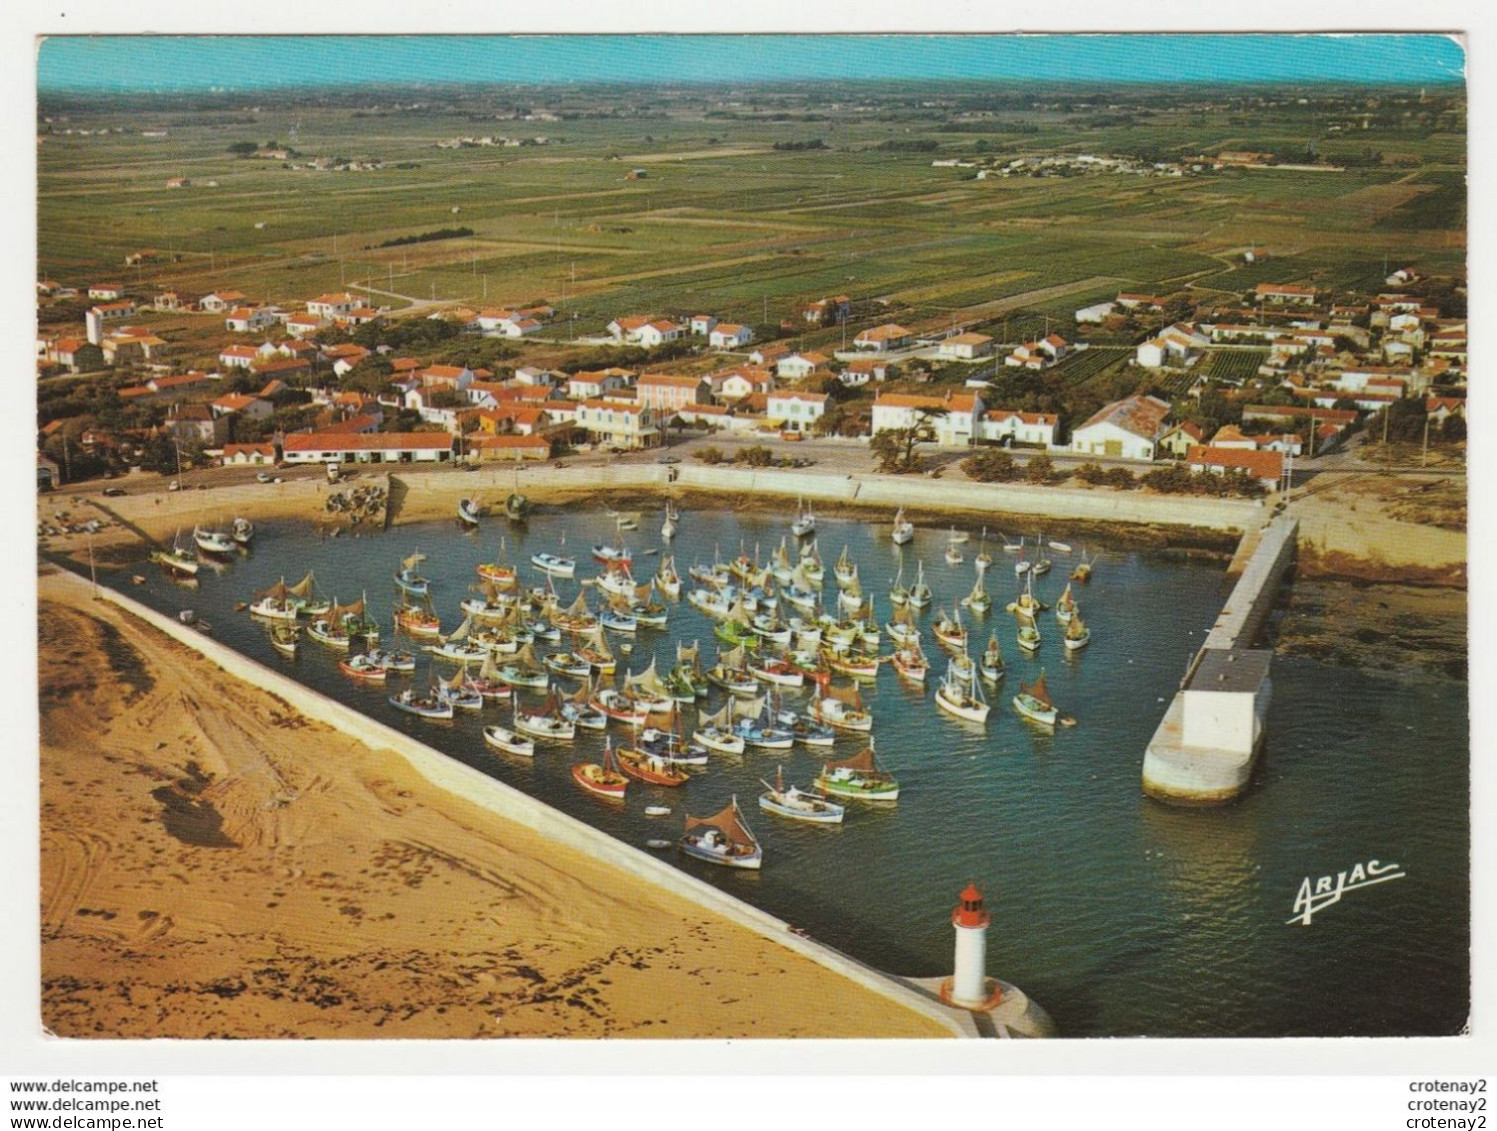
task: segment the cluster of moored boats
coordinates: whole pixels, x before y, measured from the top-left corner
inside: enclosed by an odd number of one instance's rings
[[[237,516],[230,523],[198,524],[193,529],[190,544],[184,545],[180,528],[175,534],[171,543],[157,548],[149,555],[150,561],[178,579],[190,579],[196,577],[204,561],[222,561],[239,553],[250,546],[255,530],[252,521]]]
[[[764,562],[742,549],[732,560],[693,565],[683,580],[670,553],[659,556],[652,574],[641,581],[622,533],[635,524],[616,519],[616,537],[590,547],[596,575],[577,579],[578,563],[564,548],[529,555],[539,577],[527,588],[502,539],[496,556],[476,566],[477,580],[460,604],[461,621],[448,632],[433,609],[425,554],[413,551],[393,572],[395,629],[410,640],[407,649],[380,648],[381,630],[362,596],[346,604],[323,594],[311,572],[293,585],[281,579],[241,606],[267,623],[276,649],[294,656],[300,635],[342,653],[338,668],[352,680],[381,684],[416,673],[418,652],[452,667],[445,676],[432,667],[428,687],[408,686],[387,696],[391,708],[427,721],[489,715],[484,744],[505,754],[533,759],[541,748],[572,743],[582,731],[607,732],[601,758],[568,767],[577,787],[598,798],[622,802],[633,783],[666,788],[684,786],[717,756],[742,756],[750,749],[782,752],[801,747],[820,753],[821,768],[806,789],[787,783],[780,767],[757,800],[773,817],[819,824],[841,823],[849,801],[894,802],[901,783],[875,759],[874,718],[859,689],[887,662],[912,687],[924,686],[931,666],[922,647],[921,615],[934,601],[921,561],[907,587],[902,567],[889,592],[893,615],[881,625],[847,547],[829,569],[821,560],[811,508],[800,505],[791,532]],[[936,610],[928,629],[947,661],[934,695],[940,711],[982,725],[991,711],[984,692],[1006,678],[1003,650],[996,630],[975,658],[969,647],[974,624],[994,607],[984,583],[993,561],[983,531],[973,588],[954,605]],[[764,855],[734,799],[708,817],[689,817],[677,847],[690,856],[728,867],[758,868]],[[714,663],[703,660],[700,642],[678,643],[670,669],[659,670],[654,656],[637,672],[624,663],[641,631],[666,627],[683,600],[710,620],[717,645]],[[1042,669],[1034,682],[1021,682],[1012,704],[1021,717],[1044,726],[1071,723],[1052,703]],[[1031,562],[1012,611],[1024,652],[1037,652],[1040,612],[1049,608],[1033,593],[1037,562]],[[1068,653],[1081,649],[1090,637],[1069,582],[1053,609]],[[892,528],[896,547],[910,544],[914,530],[901,511]],[[839,759],[830,753],[840,736],[857,739],[858,753]],[[557,580],[580,580],[575,598],[565,602],[555,590]],[[682,516],[669,508],[661,534],[675,534]],[[1071,579],[1085,582],[1091,569],[1084,557]],[[688,729],[683,708],[700,704]],[[1003,544],[1028,561],[1021,544]],[[971,540],[952,534],[948,548]],[[823,600],[828,577],[836,593]],[[701,701],[720,695],[714,710]]]

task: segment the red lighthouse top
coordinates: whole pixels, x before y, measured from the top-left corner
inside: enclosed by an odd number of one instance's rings
[[[953,924],[960,927],[977,928],[986,927],[990,921],[990,916],[985,910],[981,892],[970,882],[960,895],[961,902],[953,909],[952,918]]]

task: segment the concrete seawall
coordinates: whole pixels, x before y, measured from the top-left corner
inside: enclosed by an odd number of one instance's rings
[[[1207,657],[1228,657],[1227,663],[1254,660],[1251,648],[1273,608],[1279,585],[1294,559],[1298,522],[1286,515],[1278,515],[1260,531],[1250,531],[1243,540],[1257,539],[1239,578],[1201,649],[1196,653],[1145,752],[1142,773],[1143,792],[1159,800],[1191,804],[1215,804],[1233,800],[1245,790],[1266,742],[1266,713],[1271,690],[1267,654],[1256,654],[1264,674],[1258,686],[1250,691],[1233,687],[1235,694],[1253,696],[1252,713],[1239,728],[1241,739],[1228,745],[1216,740],[1208,744],[1191,743],[1187,719],[1187,695],[1213,691],[1214,684],[1196,688],[1192,684]]]
[[[282,698],[295,709],[375,748],[393,751],[430,783],[642,880],[660,886],[812,960],[842,976],[946,1027],[955,1036],[973,1036],[966,1018],[908,986],[837,951],[791,932],[787,923],[535,799],[437,751],[403,733],[319,693],[112,589],[100,588],[100,596],[222,667],[226,672]],[[86,580],[64,571],[64,582],[86,589]]]

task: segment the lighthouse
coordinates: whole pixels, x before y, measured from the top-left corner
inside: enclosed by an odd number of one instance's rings
[[[983,1006],[990,997],[987,984],[985,959],[986,935],[991,918],[984,906],[982,893],[970,882],[960,895],[960,902],[952,911],[952,921],[955,932],[955,963],[949,998],[952,1004],[974,1008]]]

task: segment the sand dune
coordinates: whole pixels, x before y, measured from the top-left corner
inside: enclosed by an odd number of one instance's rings
[[[827,1036],[943,1036],[943,1028],[761,936],[431,786],[388,751],[372,750],[298,714],[275,697],[234,678],[121,611],[43,577],[40,608],[42,1024],[61,1037],[156,1037]]]

